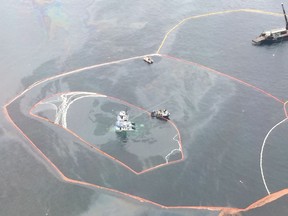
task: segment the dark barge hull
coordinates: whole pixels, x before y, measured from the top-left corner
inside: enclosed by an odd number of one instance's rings
[[[253,44],[256,45],[260,45],[265,44],[269,45],[275,43],[277,43],[288,40],[288,35],[284,37],[278,37],[277,39],[273,38],[274,39],[262,38],[264,39],[260,38],[257,38],[253,40],[252,41]]]

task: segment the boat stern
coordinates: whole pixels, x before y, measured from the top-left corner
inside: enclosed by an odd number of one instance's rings
[[[266,39],[265,37],[261,36],[258,37],[252,40],[252,43],[255,45],[259,45],[263,43]]]

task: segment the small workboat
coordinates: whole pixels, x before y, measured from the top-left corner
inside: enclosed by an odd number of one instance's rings
[[[162,110],[162,109],[158,110],[155,111],[154,109],[151,113],[151,117],[154,117],[162,119],[169,119],[170,115],[170,113],[165,109]]]
[[[146,56],[142,59],[149,64],[152,64],[153,63],[153,59],[151,57],[147,56]]]

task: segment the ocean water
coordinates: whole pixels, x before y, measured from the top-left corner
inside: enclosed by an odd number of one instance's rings
[[[268,194],[265,183],[271,193],[287,188],[286,131],[288,126],[285,122],[272,131],[264,145],[262,173],[259,165],[265,136],[274,126],[285,118],[283,104],[265,93],[269,93],[285,102],[287,81],[287,42],[266,46],[256,47],[251,45],[251,40],[263,30],[284,26],[284,17],[248,12],[237,12],[209,16],[187,21],[169,35],[159,53],[169,56],[155,57],[155,63],[149,67],[138,59],[97,68],[55,79],[36,86],[9,105],[7,109],[11,118],[28,137],[24,137],[11,123],[4,110],[1,120],[0,215],[192,215],[218,215],[219,211],[205,211],[205,206],[220,206],[244,208]],[[175,2],[159,1],[155,2],[101,1],[50,1],[14,0],[1,3],[1,68],[3,79],[0,99],[2,106],[37,81],[69,71],[89,66],[156,52],[167,32],[183,19],[192,16],[220,11],[247,8],[281,13],[280,1],[187,1]],[[173,119],[180,131],[185,159],[181,162],[153,170],[142,175],[136,175],[99,153],[93,153],[83,145],[79,139],[48,122],[40,121],[28,115],[30,108],[47,96],[66,91],[92,91],[120,98],[148,110],[162,101],[172,113]],[[179,209],[162,209],[152,204],[139,202],[124,195],[101,189],[67,183],[33,146],[31,141],[69,178],[98,185],[134,195],[167,206],[203,206],[203,210]],[[279,205],[279,211],[286,212],[280,199],[272,208]],[[262,215],[259,210],[250,215]],[[237,78],[233,80],[221,73]],[[209,67],[203,68],[193,62]],[[239,80],[254,86],[244,85]],[[264,91],[255,90],[256,86]],[[122,83],[128,83],[129,89]]]

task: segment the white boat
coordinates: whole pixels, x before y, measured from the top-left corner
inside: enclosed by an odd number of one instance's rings
[[[125,111],[120,111],[117,117],[117,120],[115,126],[115,130],[116,132],[133,131],[137,128],[135,128],[135,123],[134,123],[130,121],[129,120],[129,116],[127,112]]]
[[[148,56],[146,56],[142,59],[149,64],[152,64],[154,62],[152,58]]]

